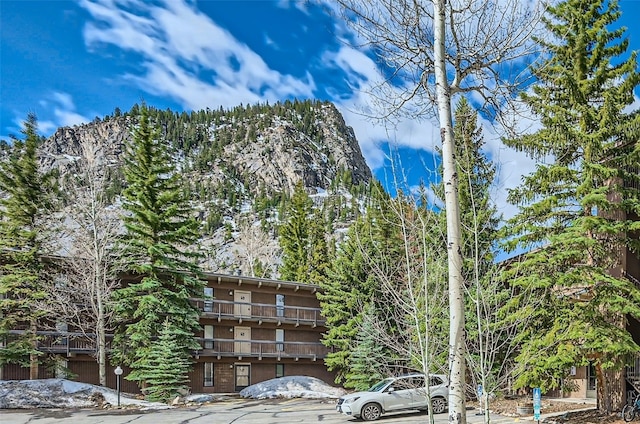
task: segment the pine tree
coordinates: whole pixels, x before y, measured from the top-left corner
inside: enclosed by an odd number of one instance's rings
[[[373,305],[369,304],[363,309],[363,321],[357,334],[355,347],[351,355],[350,367],[345,377],[345,387],[360,391],[366,390],[376,382],[388,376],[387,370],[393,359],[380,341],[379,336],[376,330],[376,317]]]
[[[191,361],[182,352],[181,339],[187,338],[191,335],[171,324],[169,320],[165,319],[157,339],[152,342],[148,357],[142,362],[132,379],[137,380],[139,376],[147,382],[147,386],[144,391],[147,399],[151,401],[158,401],[167,402],[176,397],[187,392],[189,380],[187,375],[191,367]]]
[[[42,312],[34,307],[34,303],[46,297],[41,281],[45,276],[40,258],[45,240],[48,233],[42,219],[50,210],[49,196],[54,192],[50,177],[40,173],[38,162],[37,149],[41,140],[37,133],[37,118],[31,113],[27,119],[22,130],[25,140],[13,139],[9,157],[0,166],[0,190],[7,195],[0,200],[0,247],[3,257],[0,267],[0,340],[4,343],[0,353],[0,367],[10,363],[30,364],[30,379],[38,379],[38,356],[42,354],[37,349],[37,336],[36,332]],[[22,328],[25,332],[18,336],[9,336],[8,331]]]
[[[370,273],[363,255],[361,242],[363,242],[358,235],[368,233],[368,225],[362,217],[350,227],[345,241],[338,246],[336,258],[328,278],[319,282],[322,289],[317,295],[320,302],[327,329],[322,342],[331,349],[324,361],[329,370],[336,372],[336,383],[346,382],[350,367],[351,347],[351,341],[356,339],[362,319],[361,312],[362,305],[370,301],[375,283]],[[353,372],[348,377],[354,378]]]
[[[466,283],[471,283],[475,281],[475,273],[481,279],[493,262],[495,245],[500,219],[495,205],[492,201],[492,190],[496,171],[494,163],[481,151],[485,144],[482,133],[482,129],[477,125],[477,114],[463,97],[458,103],[455,111],[454,136],[456,147],[456,164],[459,177],[459,184],[458,188],[461,216],[464,277]]]
[[[639,348],[625,329],[627,316],[640,317],[640,291],[625,277],[612,272],[619,264],[619,253],[629,248],[637,255],[639,241],[629,236],[640,224],[626,216],[639,210],[637,172],[640,132],[640,113],[625,111],[634,101],[634,90],[640,81],[635,52],[623,57],[628,48],[628,40],[622,38],[625,28],[607,29],[621,16],[616,1],[566,0],[548,9],[545,25],[552,36],[537,40],[548,52],[547,59],[532,69],[539,82],[522,98],[540,118],[543,127],[536,132],[505,141],[508,145],[525,152],[534,159],[550,157],[550,162],[539,164],[534,172],[524,178],[522,186],[510,192],[510,200],[521,206],[520,212],[509,222],[510,248],[536,249],[526,254],[518,268],[522,274],[511,281],[520,288],[520,296],[513,301],[514,316],[530,315],[535,322],[523,329],[518,340],[522,342],[518,386],[539,386],[544,390],[555,387],[572,366],[594,364],[597,376],[599,408],[609,413],[622,406],[624,383],[621,369],[625,358],[637,352]],[[527,295],[537,299],[537,303],[523,303]]]
[[[330,250],[326,235],[326,226],[323,219],[318,217],[311,222],[308,261],[308,282],[314,284],[318,284],[322,281],[327,278],[331,264],[330,259]]]
[[[304,189],[301,181],[295,187],[291,202],[286,213],[286,221],[280,228],[279,233],[280,245],[283,250],[282,266],[280,270],[280,278],[289,281],[308,282],[309,262],[309,247],[311,239],[311,233],[312,201]]]
[[[395,321],[396,313],[383,279],[385,274],[394,280],[402,281],[406,275],[402,269],[405,262],[402,247],[403,239],[394,221],[395,217],[390,207],[392,201],[378,183],[374,189],[372,202],[365,215],[359,217],[349,229],[344,241],[337,247],[337,252],[327,277],[320,284],[323,290],[318,293],[323,315],[326,320],[327,331],[323,339],[323,344],[333,349],[325,359],[326,366],[336,373],[336,382],[342,383],[347,387],[358,387],[366,383],[374,370],[369,370],[365,376],[361,374],[362,355],[365,355],[364,348],[356,348],[360,343],[356,341],[366,325],[364,319],[379,321],[378,327],[379,343],[387,358],[400,356],[391,346],[394,340],[411,338],[405,334],[399,335],[399,326]],[[386,371],[386,364],[378,362],[378,372]],[[412,359],[403,356],[399,361],[407,363]]]
[[[494,163],[483,153],[484,143],[482,130],[477,123],[477,113],[463,97],[458,103],[455,110],[454,135],[456,154],[456,166],[458,174],[463,266],[462,274],[467,288],[467,295],[465,299],[465,326],[467,349],[467,362],[473,381],[482,385],[487,392],[496,390],[509,377],[508,372],[511,368],[504,365],[512,361],[514,346],[511,339],[517,328],[516,323],[505,324],[500,317],[500,310],[511,295],[509,286],[500,281],[495,263],[495,248],[498,238],[498,227],[501,219],[492,200],[492,192],[496,170]],[[442,198],[445,189],[441,184],[433,189]]]
[[[183,197],[182,184],[173,164],[164,140],[159,139],[158,133],[150,119],[147,107],[142,105],[138,125],[134,130],[132,142],[127,146],[124,169],[127,185],[124,191],[123,209],[127,212],[123,217],[126,233],[120,245],[122,250],[123,268],[138,278],[128,282],[114,293],[116,308],[121,324],[116,333],[113,344],[117,347],[113,358],[131,367],[132,373],[126,378],[146,384],[151,380],[146,365],[154,349],[153,341],[160,333],[164,320],[176,331],[177,351],[185,358],[190,357],[190,352],[199,347],[193,335],[198,331],[200,312],[188,299],[203,295],[203,283],[198,277],[198,270],[195,261],[197,254],[187,250],[198,238],[198,224],[192,215],[187,200]]]

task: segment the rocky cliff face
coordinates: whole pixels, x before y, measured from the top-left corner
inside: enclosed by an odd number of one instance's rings
[[[45,141],[41,148],[41,160],[44,170],[58,169],[63,172],[79,159],[83,157],[83,145],[90,146],[95,150],[97,160],[100,166],[120,166],[125,141],[130,138],[130,119],[126,117],[101,121],[79,126],[59,128],[54,134]]]
[[[348,127],[333,104],[317,102],[288,103],[271,106],[240,107],[230,111],[200,111],[189,114],[166,111],[153,111],[162,138],[170,144],[178,165],[198,196],[192,200],[195,215],[203,221],[203,235],[201,243],[209,258],[204,268],[217,272],[232,271],[250,272],[249,266],[242,257],[247,237],[240,227],[250,228],[259,222],[270,222],[275,228],[278,224],[277,206],[270,211],[261,210],[258,217],[256,203],[257,199],[281,198],[292,193],[296,184],[301,180],[310,195],[315,195],[315,205],[327,208],[326,198],[341,208],[334,228],[347,227],[356,213],[349,213],[349,208],[358,208],[358,202],[350,192],[356,186],[367,186],[372,178],[352,129]],[[77,172],[77,164],[85,158],[87,149],[95,152],[95,161],[103,169],[120,167],[125,144],[130,138],[137,115],[133,112],[79,126],[59,128],[41,147],[41,161],[45,170],[57,169],[62,179]],[[272,262],[272,277],[278,261],[276,231],[267,229],[268,239],[263,260]],[[123,178],[118,172],[111,172],[112,178]]]
[[[177,156],[185,159],[183,165],[196,160],[218,139],[230,133],[232,142],[224,144],[221,152],[206,163],[205,169],[194,169],[189,166],[183,167],[198,177],[219,183],[229,178],[228,171],[232,169],[239,175],[251,176],[252,184],[249,189],[257,189],[261,184],[276,192],[290,193],[299,180],[312,193],[318,188],[327,189],[341,172],[349,172],[354,184],[368,183],[371,178],[371,172],[363,157],[352,128],[347,126],[335,106],[330,103],[316,103],[311,112],[315,118],[313,125],[313,138],[296,124],[301,119],[294,111],[285,109],[283,114],[269,117],[269,122],[265,123],[265,117],[248,114],[241,118],[222,117],[222,124],[195,122],[194,127],[202,129],[205,139],[187,151],[175,145],[177,140],[172,140]],[[56,168],[63,172],[83,154],[83,144],[89,144],[97,152],[97,160],[105,166],[120,166],[125,141],[130,140],[130,133],[136,119],[127,115],[79,126],[59,128],[42,146],[42,162],[46,170]],[[262,126],[252,136],[246,128]],[[160,126],[166,126],[167,122],[160,122]],[[246,135],[237,137],[242,131]]]
[[[224,153],[224,159],[242,172],[252,173],[258,185],[262,183],[266,186],[289,194],[299,180],[311,191],[317,188],[327,189],[341,170],[347,170],[352,174],[354,183],[367,182],[371,179],[371,173],[365,162],[352,129],[346,126],[342,117],[332,104],[324,104],[317,111],[317,119],[316,124],[319,135],[313,139],[306,133],[296,128],[295,124],[288,120],[279,117],[272,120],[272,125],[259,131],[255,140],[248,140],[240,145],[234,144],[226,146]]]

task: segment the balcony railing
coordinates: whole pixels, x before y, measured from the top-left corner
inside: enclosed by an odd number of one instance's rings
[[[203,316],[217,318],[219,322],[223,319],[246,320],[285,323],[291,323],[297,325],[309,325],[313,327],[325,325],[325,319],[321,314],[321,310],[317,308],[294,306],[279,306],[271,304],[251,303],[228,301],[213,299],[209,300],[201,299],[192,299],[192,302],[203,312]]]
[[[275,358],[286,358],[301,359],[306,358],[314,360],[324,359],[331,350],[318,342],[271,341],[273,340],[215,339],[196,338],[202,349],[194,353],[200,356],[231,357],[252,357],[260,359],[264,357]],[[80,333],[67,332],[63,333],[46,331],[38,331],[38,350],[44,352],[63,354],[81,353],[92,354],[96,352],[96,344],[95,339],[90,339],[91,335]],[[112,335],[107,335],[106,346],[108,352],[111,348]],[[23,334],[22,330],[12,330],[10,334],[16,335]]]
[[[73,332],[37,331],[38,343],[37,347],[38,351],[62,354],[81,353],[91,354],[97,352],[95,335]],[[112,335],[106,335],[106,349],[110,350]],[[25,330],[13,330],[9,332],[9,336],[23,334]]]
[[[269,341],[261,340],[219,339],[206,339],[200,338],[198,342],[202,345],[202,350],[198,351],[196,355],[203,356],[232,357],[275,358],[288,358],[299,359],[306,358],[315,360],[318,359],[324,359],[330,351],[330,349],[318,342]]]

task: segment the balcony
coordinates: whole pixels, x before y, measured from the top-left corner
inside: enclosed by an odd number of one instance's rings
[[[42,352],[70,355],[79,353],[92,354],[96,352],[96,343],[94,335],[86,335],[82,333],[68,332],[42,331],[37,331],[38,343],[37,349]],[[9,334],[18,335],[24,333],[24,330],[11,330]],[[106,346],[109,351],[112,335],[107,335]]]
[[[306,325],[313,327],[321,326],[325,326],[325,319],[322,317],[320,308],[301,307],[295,306],[278,306],[271,304],[249,303],[238,302],[213,299],[209,300],[201,299],[192,299],[192,303],[203,312],[203,317],[216,319],[220,322],[222,320],[235,320],[241,323],[244,321],[258,322],[260,325],[264,322],[273,322],[279,324],[294,324],[295,326]]]
[[[278,341],[227,339],[207,339],[199,338],[198,340],[203,349],[195,353],[198,357],[215,357],[219,359],[223,357],[234,357],[239,359],[246,358],[277,358],[278,360],[287,358],[296,360],[303,359],[319,360],[324,359],[330,351],[330,349],[318,342],[294,342],[288,341],[282,342]]]
[[[297,360],[302,359],[320,360],[325,358],[330,349],[318,342],[304,342],[261,340],[229,339],[213,339],[195,338],[202,348],[194,353],[197,356],[222,358],[220,357],[253,358],[275,358],[282,359],[289,358]],[[38,331],[38,351],[71,356],[75,354],[94,354],[96,350],[96,342],[83,333],[67,332],[63,333],[46,331]],[[111,348],[112,335],[107,335],[106,346],[108,352]],[[9,333],[17,335],[24,332],[20,330],[14,330]]]

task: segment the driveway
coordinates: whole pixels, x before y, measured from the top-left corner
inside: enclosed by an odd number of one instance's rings
[[[212,424],[284,424],[303,423],[346,424],[362,422],[335,412],[335,401],[296,399],[258,400],[235,399],[194,407],[183,407],[164,410],[152,410],[148,411],[128,410],[0,410],[0,423],[5,424],[59,424],[63,423],[78,424]],[[397,423],[420,424],[425,423],[425,414],[412,412],[385,416],[376,422],[383,424]],[[497,424],[507,424],[518,422],[516,419],[492,415],[491,422]],[[483,423],[482,416],[475,415],[475,411],[469,410],[467,416],[467,423]],[[444,413],[436,416],[436,423],[443,424],[448,422],[448,415]]]

